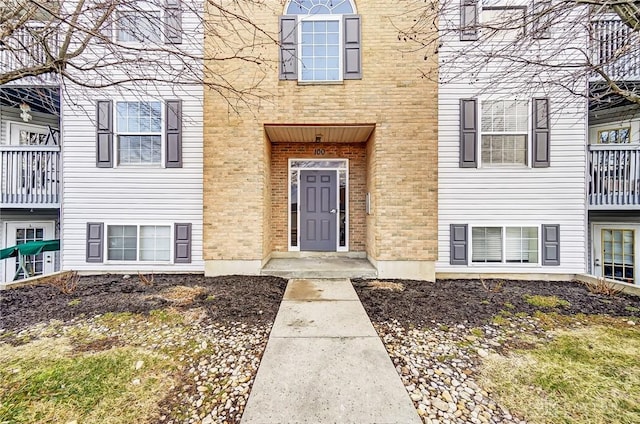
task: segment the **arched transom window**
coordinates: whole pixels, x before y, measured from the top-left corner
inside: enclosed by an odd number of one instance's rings
[[[286,11],[287,15],[304,15],[327,14],[351,14],[355,13],[355,9],[350,0],[291,0]]]
[[[286,15],[281,17],[280,27],[281,41],[280,68],[280,79],[289,80],[298,80],[302,82],[332,82],[344,79],[361,79],[360,60],[360,16],[354,15],[355,7],[351,0],[291,0],[285,8]]]

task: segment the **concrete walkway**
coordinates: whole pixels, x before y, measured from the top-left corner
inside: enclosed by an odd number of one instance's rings
[[[290,423],[421,423],[420,419],[383,345],[348,279],[298,279],[290,280],[277,316],[241,422],[245,424],[267,423],[271,424]]]

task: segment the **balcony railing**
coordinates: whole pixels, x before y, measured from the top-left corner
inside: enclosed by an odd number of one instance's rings
[[[0,207],[58,208],[60,203],[60,146],[0,146]]]
[[[590,145],[588,169],[589,170],[588,199],[590,209],[640,209],[640,145]]]
[[[47,61],[47,50],[55,55],[59,45],[57,34],[53,28],[49,28],[43,25],[31,25],[16,29],[13,33],[3,38],[0,47],[0,72],[9,72],[7,71],[26,69],[34,67]],[[10,83],[7,85],[56,85],[60,82],[58,75],[54,73],[49,73],[36,76],[28,76]]]
[[[594,64],[601,66],[604,72],[613,80],[636,81],[640,81],[640,37],[638,32],[634,31],[626,25],[618,18],[613,18],[609,19],[599,19],[592,22],[592,46],[594,57]],[[595,80],[600,79],[598,75],[594,75]]]

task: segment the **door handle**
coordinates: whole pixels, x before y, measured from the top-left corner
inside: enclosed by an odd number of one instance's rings
[[[331,208],[330,213],[334,214],[338,211],[335,209],[336,208],[332,209]]]

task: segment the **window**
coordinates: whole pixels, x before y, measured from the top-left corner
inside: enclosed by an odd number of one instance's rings
[[[305,81],[338,81],[340,78],[340,20],[313,20],[309,19],[301,22],[300,36],[301,42],[301,52],[300,56],[301,62],[301,71],[300,80]]]
[[[170,260],[171,232],[171,226],[139,225],[109,225],[107,231],[107,256],[108,260],[122,261],[142,261],[161,262]]]
[[[635,260],[634,247],[635,243],[634,230],[628,229],[601,229],[603,269],[602,270],[603,276],[617,280],[633,284],[635,280],[634,270]]]
[[[20,265],[19,261],[16,260],[14,272],[16,275],[16,279],[21,279],[44,274],[45,263],[44,252],[36,255],[29,255],[24,258],[24,264],[29,274],[30,275],[25,274],[24,270]],[[34,241],[44,241],[44,228],[37,228],[16,228],[16,238],[15,243],[18,245]]]
[[[357,79],[361,78],[360,63],[360,18],[355,14],[355,8],[350,0],[291,0],[286,8],[286,16],[281,17],[281,26],[280,79],[293,79],[303,82],[334,82],[346,79]]]
[[[474,227],[472,230],[472,262],[485,262],[502,262],[502,227]]]
[[[10,139],[9,144],[14,145],[27,146],[42,145],[46,145],[48,140],[47,140],[50,132],[48,127],[29,124],[15,123],[11,122],[9,127]]]
[[[161,102],[116,102],[116,128],[118,143],[118,162],[123,165],[134,164],[161,164],[162,139],[161,116]]]
[[[522,7],[482,7],[482,21],[483,29],[492,40],[501,41],[514,41],[524,33],[526,26],[525,16],[526,8]]]
[[[117,41],[124,42],[140,42],[138,43],[148,42],[159,43],[162,38],[161,16],[160,11],[143,11],[137,10],[135,11],[122,11],[118,12],[117,27],[116,35]]]
[[[505,250],[506,256],[506,262],[513,263],[538,263],[538,231],[537,227],[506,227],[506,246]]]
[[[483,101],[481,107],[481,153],[482,163],[487,166],[498,165],[527,164],[528,128],[528,101],[508,101],[498,100],[496,101]]]
[[[612,143],[615,144],[619,144],[630,143],[630,137],[631,127],[622,127],[620,128],[615,128],[603,130],[598,131],[597,143],[606,144]]]
[[[527,263],[536,264],[539,262],[538,257],[539,248],[538,237],[538,227],[473,227],[471,232],[472,240],[472,263]]]

